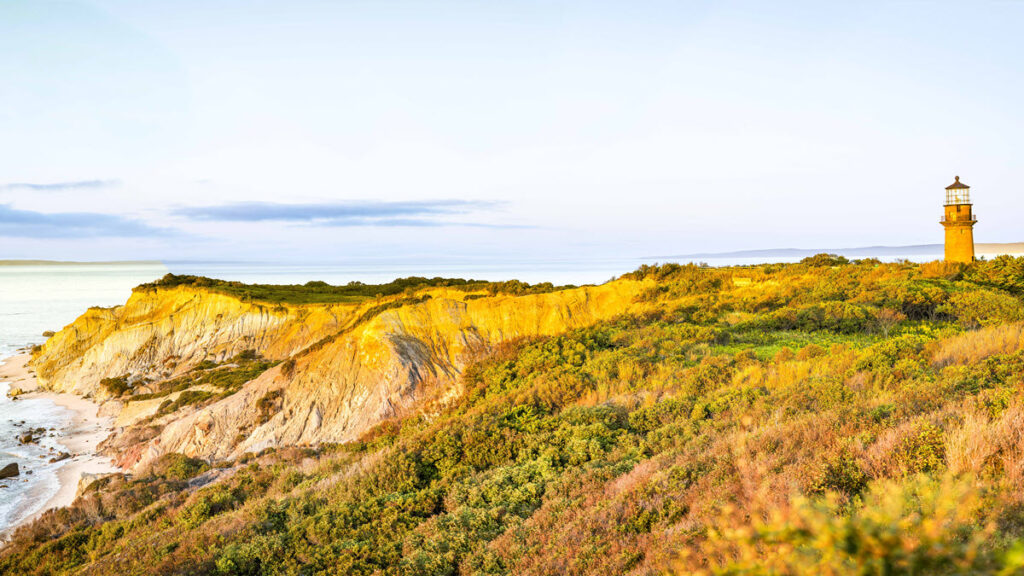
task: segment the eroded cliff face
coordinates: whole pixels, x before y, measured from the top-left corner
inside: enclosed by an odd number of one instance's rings
[[[180,374],[205,359],[220,361],[249,348],[269,359],[288,360],[246,383],[238,392],[206,405],[186,408],[146,422],[147,434],[132,429],[133,423],[154,412],[157,402],[134,406],[130,397],[106,405],[122,426],[107,444],[107,450],[124,468],[140,467],[164,453],[177,452],[208,459],[227,458],[273,446],[351,441],[383,419],[415,412],[429,402],[458,396],[458,378],[465,366],[501,342],[523,337],[552,335],[590,325],[635,309],[642,282],[619,280],[602,285],[527,296],[482,296],[449,289],[429,289],[417,294],[416,303],[381,305],[381,301],[358,304],[283,306],[251,303],[194,288],[179,288],[135,293],[124,306],[107,310],[92,310],[50,339],[33,361],[44,387],[105,398],[99,380],[126,374],[156,379]]]
[[[32,361],[41,385],[47,388],[105,399],[104,391],[97,385],[102,379],[129,375],[137,379],[159,380],[173,376],[204,360],[221,361],[245,350],[254,350],[271,359],[287,358],[312,343],[336,333],[348,322],[352,322],[361,307],[350,305],[315,306],[294,306],[242,302],[236,298],[212,292],[188,288],[135,291],[125,305],[107,309],[93,308],[49,339]]]

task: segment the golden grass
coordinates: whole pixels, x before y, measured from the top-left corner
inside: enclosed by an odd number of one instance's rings
[[[1008,408],[997,418],[990,418],[986,415],[975,411],[968,411],[959,426],[948,428],[946,432],[946,447],[945,456],[949,472],[955,475],[964,474],[982,475],[1002,469],[1006,484],[1019,492],[1024,489],[1024,406],[1016,402]]]
[[[999,448],[995,440],[995,434],[987,416],[971,412],[966,415],[961,426],[946,431],[946,460],[949,472],[955,475],[967,473],[980,474],[996,453]]]
[[[962,263],[941,261],[934,261],[921,264],[920,269],[921,276],[924,278],[935,278],[951,280],[958,278],[962,275],[967,266]]]
[[[1024,349],[1024,323],[1012,323],[973,331],[942,341],[933,355],[932,360],[936,367],[971,363],[976,362],[993,355],[1011,353]]]
[[[1004,472],[1006,485],[1013,487],[1018,494],[1024,491],[1024,406],[1016,404],[1007,409],[994,425],[994,438],[998,442],[999,452],[999,460]]]

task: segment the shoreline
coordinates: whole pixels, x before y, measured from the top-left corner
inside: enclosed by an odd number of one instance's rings
[[[0,369],[0,380],[8,383],[10,389],[21,389],[18,399],[41,399],[50,401],[72,413],[70,424],[61,430],[56,440],[72,457],[55,471],[59,487],[57,493],[44,502],[40,509],[3,531],[9,534],[18,528],[30,523],[47,511],[52,509],[70,506],[77,496],[79,484],[85,474],[100,474],[120,471],[108,457],[97,455],[96,448],[111,434],[113,419],[98,416],[99,405],[83,398],[69,393],[59,393],[40,390],[38,382],[28,366],[30,354],[22,353],[4,359]]]

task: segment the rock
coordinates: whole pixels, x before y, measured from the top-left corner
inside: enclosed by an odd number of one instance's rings
[[[92,473],[86,472],[81,475],[76,490],[76,498],[80,496],[93,484],[97,481],[110,477],[119,475],[119,473]]]
[[[17,476],[20,474],[19,467],[17,463],[10,463],[0,469],[0,479],[12,478]]]
[[[239,468],[236,467],[232,468],[216,468],[203,473],[189,480],[188,485],[190,489],[200,488],[209,484],[215,481],[221,481],[234,475]]]
[[[67,452],[61,452],[56,456],[48,460],[51,463],[59,462],[71,458],[71,455]]]
[[[18,438],[21,444],[25,444],[36,443],[41,436],[45,434],[46,430],[43,428],[34,428],[27,432],[21,434]]]
[[[8,396],[13,399],[15,399],[19,396],[25,393],[21,388],[17,387],[12,387],[8,392]]]

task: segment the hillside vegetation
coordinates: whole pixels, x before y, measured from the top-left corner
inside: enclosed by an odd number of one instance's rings
[[[821,254],[799,264],[717,269],[674,265],[643,267],[626,277],[646,281],[634,312],[561,334],[504,342],[461,373],[461,394],[429,410],[382,422],[353,443],[282,447],[228,461],[208,461],[166,454],[141,474],[98,481],[70,508],[51,512],[19,531],[0,555],[0,573],[11,574],[468,575],[631,574],[1018,574],[1024,562],[1024,259],[1001,258],[969,265],[854,262]]]
[[[154,282],[138,286],[135,290],[144,292],[183,286],[208,290],[236,297],[245,301],[292,304],[358,303],[369,299],[414,292],[425,288],[442,287],[468,291],[481,291],[491,294],[537,294],[572,288],[572,286],[555,286],[550,283],[530,284],[518,281],[498,282],[459,279],[414,277],[401,278],[385,284],[366,284],[356,281],[339,286],[317,281],[313,281],[300,285],[272,285],[248,284],[199,276],[168,274]]]

